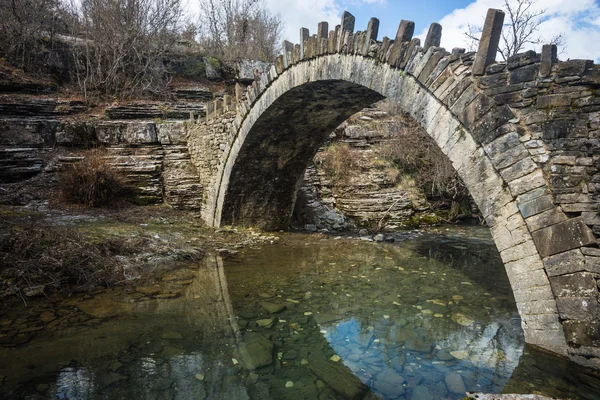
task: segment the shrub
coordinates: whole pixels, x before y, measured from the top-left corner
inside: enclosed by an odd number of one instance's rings
[[[63,200],[68,203],[81,204],[88,207],[98,207],[108,205],[124,190],[124,183],[121,174],[106,160],[106,151],[99,149],[94,149],[85,152],[84,159],[68,167],[61,176],[60,185]]]
[[[349,184],[353,171],[359,167],[359,156],[358,152],[345,143],[335,143],[328,146],[322,153],[320,163],[322,167],[334,186],[343,186]]]
[[[397,115],[403,127],[390,133],[390,139],[378,149],[380,155],[394,162],[402,173],[412,175],[419,186],[430,200],[451,200],[455,202],[459,202],[468,197],[468,191],[450,161],[433,140],[423,129],[418,126],[413,119],[405,115]]]

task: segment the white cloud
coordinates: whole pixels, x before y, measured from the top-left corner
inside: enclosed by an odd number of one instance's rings
[[[295,43],[299,43],[299,34],[300,28],[307,27],[312,34],[316,33],[318,23],[322,21],[327,21],[331,24],[340,19],[342,10],[336,0],[289,0],[285,1],[279,0],[266,0],[267,9],[276,14],[280,14],[284,23],[284,27],[283,38]]]
[[[560,55],[561,59],[573,58],[600,59],[600,8],[594,0],[539,0],[534,6],[536,10],[545,9],[544,19],[539,28],[539,36],[548,41],[554,36],[563,33],[566,44],[564,52]],[[442,45],[448,49],[466,46],[466,38],[464,34],[468,25],[483,25],[488,8],[501,8],[504,0],[477,0],[464,8],[455,10],[438,21],[443,26]],[[426,34],[426,29],[418,35],[423,39]],[[539,52],[541,48],[531,48]]]

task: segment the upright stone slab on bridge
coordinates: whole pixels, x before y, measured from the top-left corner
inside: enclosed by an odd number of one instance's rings
[[[287,64],[281,55],[274,70],[249,89],[237,110],[215,109],[211,116],[191,127],[188,143],[205,188],[202,216],[210,225],[239,224],[275,229],[286,228],[294,205],[296,189],[307,164],[330,132],[341,122],[365,106],[384,97],[398,104],[429,133],[453,164],[481,210],[493,236],[510,279],[527,342],[566,355],[580,363],[600,369],[599,294],[600,252],[594,232],[600,235],[600,218],[596,213],[598,209],[600,149],[600,97],[595,89],[600,85],[600,69],[589,60],[556,61],[554,48],[545,46],[541,57],[532,51],[510,58],[507,63],[494,63],[503,15],[499,10],[489,10],[478,54],[455,50],[450,53],[439,47],[441,27],[433,26],[423,49],[418,39],[411,39],[415,24],[402,20],[395,41],[378,42],[374,19],[366,31],[354,33],[353,17],[345,12],[340,28],[331,31],[335,38],[324,39],[331,33],[322,24],[318,35],[309,38],[307,29],[301,31],[302,48],[296,61]]]

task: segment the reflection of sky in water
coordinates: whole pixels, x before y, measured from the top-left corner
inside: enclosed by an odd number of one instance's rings
[[[94,376],[87,368],[73,367],[67,367],[59,372],[56,382],[56,386],[54,389],[54,398],[63,400],[70,399],[81,399],[94,398],[96,389],[96,386],[94,380]]]
[[[433,398],[438,398],[433,387],[436,383],[443,382],[446,375],[452,372],[458,372],[462,377],[468,391],[500,392],[517,366],[523,351],[524,343],[521,331],[507,321],[495,322],[482,326],[477,323],[466,327],[459,327],[449,320],[448,334],[445,339],[435,341],[427,338],[427,332],[417,332],[424,341],[432,341],[432,353],[407,350],[404,346],[388,341],[401,328],[386,319],[371,326],[364,325],[357,317],[340,322],[321,325],[320,329],[324,336],[336,353],[342,357],[342,362],[358,377],[384,399],[386,394],[376,389],[378,376],[391,368],[399,375],[399,380],[394,384],[407,386],[407,379],[425,386],[431,385]],[[443,397],[459,399],[465,396],[446,394]],[[410,393],[405,396],[410,399]]]

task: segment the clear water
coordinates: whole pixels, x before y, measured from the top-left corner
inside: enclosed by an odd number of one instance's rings
[[[398,235],[396,243],[373,243],[355,239],[285,234],[281,240],[224,260],[210,256],[205,263],[163,274],[137,288],[116,288],[83,295],[41,301],[1,310],[0,317],[0,398],[63,399],[333,399],[337,398],[428,399],[463,399],[465,391],[535,393],[562,398],[595,399],[600,391],[600,377],[566,361],[525,346],[519,318],[505,273],[487,229],[475,228],[427,234]]]

